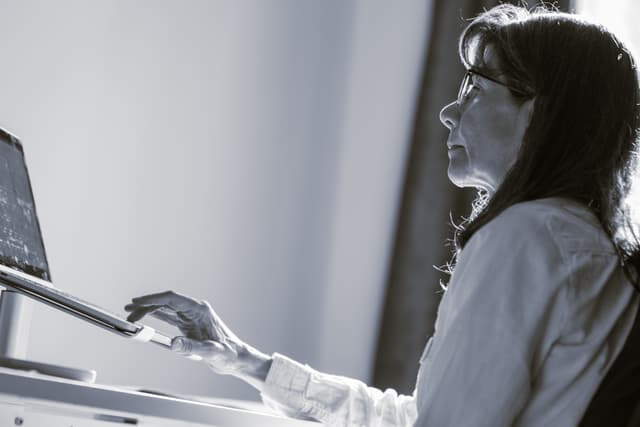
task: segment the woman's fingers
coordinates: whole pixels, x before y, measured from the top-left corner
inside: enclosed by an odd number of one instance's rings
[[[186,311],[191,310],[201,305],[200,302],[190,297],[171,291],[165,291],[167,292],[156,293],[134,298],[132,299],[132,303],[139,306],[157,305],[170,307],[176,311]]]
[[[188,332],[195,328],[191,323],[185,321],[178,315],[180,314],[168,309],[164,308],[160,308],[149,313],[149,315],[165,322],[180,329],[185,335],[188,335],[187,331]]]
[[[206,301],[200,301],[172,291],[167,291],[133,298],[131,303],[125,306],[125,310],[132,313],[128,316],[128,321],[138,321],[148,314],[179,328],[185,336],[199,340],[212,340],[227,346],[227,338],[238,339],[228,329]]]
[[[141,319],[145,316],[149,314],[158,309],[161,306],[155,306],[151,305],[147,306],[139,306],[134,304],[130,304],[125,306],[125,310],[131,312],[127,317],[127,321],[131,322],[135,322]]]
[[[156,318],[177,327],[185,333],[190,330],[195,329],[195,325],[179,313],[165,306],[139,306],[134,304],[125,305],[125,310],[132,313],[127,318],[128,321],[134,322],[139,320],[148,315]]]
[[[170,291],[169,291],[133,298],[131,303],[125,306],[125,311],[133,312],[128,317],[128,321],[136,321],[148,314],[152,313],[160,307],[164,307],[178,313],[187,313],[198,309],[202,304],[195,299]]]

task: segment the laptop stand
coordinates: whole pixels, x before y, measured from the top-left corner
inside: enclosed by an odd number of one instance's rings
[[[27,301],[26,297],[16,292],[8,290],[0,290],[0,366],[12,369],[27,371],[33,371],[41,374],[90,383],[96,382],[96,370],[80,369],[33,361],[25,360],[26,355],[27,341],[30,323],[31,302]]]

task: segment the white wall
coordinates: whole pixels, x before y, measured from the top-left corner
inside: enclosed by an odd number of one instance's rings
[[[267,352],[280,351],[322,369],[368,380],[397,205],[427,29],[428,3],[421,0],[300,1],[296,0],[209,1],[31,0],[18,2],[0,1],[0,53],[0,124],[23,139],[54,282],[63,289],[117,312],[132,296],[169,289],[209,300],[238,335]],[[180,359],[157,347],[130,342],[45,307],[35,307],[29,343],[30,359],[97,369],[99,383],[136,385],[193,394],[256,398],[255,392],[237,380],[211,375],[203,365]]]

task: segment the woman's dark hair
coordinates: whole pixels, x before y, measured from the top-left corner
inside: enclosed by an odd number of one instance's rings
[[[477,230],[515,203],[547,197],[565,197],[583,204],[592,210],[617,249],[625,272],[636,289],[640,290],[640,244],[626,199],[631,188],[638,157],[638,129],[640,125],[640,94],[635,62],[630,53],[614,35],[604,27],[587,21],[577,16],[539,7],[530,11],[521,7],[504,4],[488,10],[472,20],[461,36],[459,46],[460,57],[466,67],[476,67],[499,76],[515,89],[512,95],[523,100],[534,98],[533,112],[517,159],[496,192],[490,197],[480,191],[474,205],[474,213],[456,230],[454,238],[457,249],[461,250]],[[485,51],[489,46],[497,60],[498,70],[492,69],[483,60]]]

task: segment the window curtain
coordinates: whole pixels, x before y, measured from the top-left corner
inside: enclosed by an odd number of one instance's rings
[[[439,112],[443,106],[454,100],[464,70],[457,53],[458,38],[468,20],[484,10],[495,6],[499,2],[484,0],[433,0],[430,35],[423,74],[423,80],[414,121],[414,128],[401,205],[398,217],[395,241],[387,282],[387,290],[380,327],[373,376],[374,385],[383,388],[390,387],[409,395],[414,389],[420,355],[429,336],[433,335],[435,318],[442,293],[439,280],[447,281],[447,276],[433,267],[443,265],[451,259],[453,247],[446,243],[451,239],[453,230],[450,224],[450,215],[457,222],[470,212],[470,205],[475,191],[457,189],[447,179],[448,161],[446,143],[448,132],[439,120]],[[561,11],[572,10],[571,0],[555,2]]]

